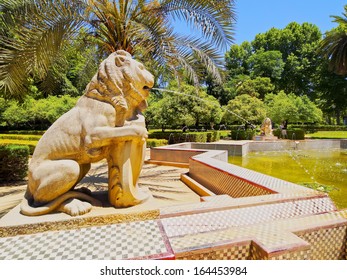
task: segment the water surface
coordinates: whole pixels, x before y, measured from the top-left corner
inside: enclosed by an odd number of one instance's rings
[[[327,191],[334,202],[339,209],[347,208],[347,150],[327,150],[323,151],[317,150],[294,150],[270,152],[253,152],[243,157],[239,156],[229,156],[229,163],[244,167],[256,171],[278,178],[291,182],[303,185],[308,184],[320,190]]]

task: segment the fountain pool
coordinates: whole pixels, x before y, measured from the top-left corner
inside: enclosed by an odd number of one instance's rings
[[[244,156],[229,156],[228,162],[240,166],[269,175],[281,179],[291,182],[303,185],[309,185],[319,190],[327,191],[334,202],[339,209],[347,208],[347,150],[333,149],[335,150],[299,150],[277,151],[251,152]]]

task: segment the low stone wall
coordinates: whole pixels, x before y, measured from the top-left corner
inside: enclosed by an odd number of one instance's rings
[[[203,150],[193,149],[190,144],[190,143],[185,143],[181,144],[178,144],[169,146],[152,148],[150,150],[150,156],[151,160],[160,161],[170,162],[183,163],[189,163],[189,158],[196,155],[200,154],[206,151],[207,150]]]
[[[301,243],[299,239],[298,244],[292,248],[272,252],[263,247],[255,240],[248,240],[224,245],[214,246],[214,243],[211,247],[193,251],[189,251],[179,254],[177,259],[190,260],[212,259],[225,260],[235,259],[236,260],[345,260],[347,256],[347,228],[346,224],[341,224],[337,225],[330,225],[326,227],[311,229],[295,233],[297,237],[302,238]]]
[[[242,156],[246,155],[249,151],[249,141],[234,141],[236,142],[223,144],[224,143],[191,143],[191,147],[195,149],[208,150],[223,150],[227,151],[229,156],[231,155],[236,156]]]
[[[315,196],[319,193],[308,188],[266,175],[228,163],[228,157],[236,146],[234,142],[225,150],[219,150],[229,145],[228,144],[212,143],[183,143],[164,147],[160,147],[151,149],[151,160],[156,161],[183,163],[189,163],[189,177],[216,195],[226,194],[234,198],[264,196],[271,196],[264,200],[278,200],[278,201],[292,197],[300,197]],[[267,149],[274,145],[274,143],[262,141],[264,143],[254,142],[244,142],[239,145],[240,151],[246,147],[252,150],[259,148]],[[320,144],[325,147],[329,146],[334,148],[340,141],[325,141]],[[283,145],[293,144],[291,141],[277,141],[277,149],[283,149]],[[319,145],[313,141],[306,145],[306,147],[318,147]]]
[[[265,187],[229,172],[222,166],[224,164],[220,161],[213,160],[215,161],[210,160],[212,164],[209,164],[204,160],[200,158],[200,160],[195,157],[192,157],[189,163],[189,176],[200,184],[204,186],[215,194],[219,195],[222,194],[226,194],[234,198],[255,196],[266,195],[276,193]]]
[[[228,164],[224,154],[218,154],[217,150],[222,149],[230,155],[244,155],[252,151],[262,151],[320,149],[347,149],[347,140],[340,140],[270,141],[243,141],[227,143],[191,143],[191,149],[200,149],[200,153],[189,158],[189,177],[217,195],[202,198],[205,202],[195,207],[186,207],[180,210],[175,208],[164,211],[164,216],[172,217],[162,221],[169,231],[172,226],[175,230],[184,228],[186,234],[180,233],[169,237],[176,259],[213,259],[228,260],[232,259],[243,260],[308,260],[345,260],[347,256],[347,220],[346,211],[338,211],[328,195],[317,191],[234,165]],[[209,228],[218,227],[218,234],[210,231],[204,233],[205,228],[201,225],[208,225]],[[232,227],[224,230],[221,224],[221,220],[232,223]],[[166,159],[170,160],[170,151],[166,148]],[[219,207],[218,215],[209,213]],[[188,214],[192,215],[192,220],[184,217]],[[190,229],[193,225],[195,220],[197,228]],[[238,218],[245,220],[238,225]],[[183,221],[179,222],[175,220],[181,217]],[[205,214],[206,220],[202,221]],[[206,149],[211,150],[202,153]]]
[[[341,144],[340,145],[341,140],[332,140],[328,139],[326,140],[301,140],[293,141],[289,140],[285,141],[254,141],[248,143],[249,147],[248,152],[267,151],[291,150],[293,149],[298,150],[306,150],[321,149],[319,150],[326,149],[339,149]]]

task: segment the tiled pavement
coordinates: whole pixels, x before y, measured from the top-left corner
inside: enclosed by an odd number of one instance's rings
[[[143,171],[141,182],[152,191],[157,200],[162,200],[157,217],[139,221],[98,224],[90,223],[81,227],[21,234],[6,235],[6,227],[0,227],[0,259],[24,260],[31,259],[181,259],[346,259],[347,249],[347,210],[337,211],[334,205],[328,197],[322,195],[270,201],[258,204],[254,203],[254,197],[234,199],[226,195],[208,197],[201,202],[191,201],[188,205],[178,201],[181,196],[187,194],[178,178],[182,169],[171,169],[170,173],[163,167],[157,168],[148,164]],[[91,178],[86,178],[84,184],[92,184],[91,188],[100,189],[104,183],[102,168],[92,176],[97,179],[93,184]],[[170,206],[169,201],[176,201],[177,205]],[[262,201],[262,195],[257,197]],[[45,230],[45,223],[41,227]]]
[[[151,220],[149,221],[143,221],[91,227],[61,231],[52,231],[28,235],[22,235],[0,239],[0,259],[37,260],[45,259],[50,260],[64,260],[106,259],[165,258],[172,257],[172,253],[167,245],[166,238],[160,226],[159,221]]]
[[[273,258],[277,259],[290,258],[309,258],[318,259],[322,257],[329,259],[346,259],[347,211],[331,211],[333,206],[329,201],[323,198],[319,198],[314,201],[307,200],[249,207],[219,211],[217,206],[213,212],[187,215],[143,221],[88,227],[70,230],[51,231],[32,234],[0,238],[0,259],[147,259],[260,259]]]

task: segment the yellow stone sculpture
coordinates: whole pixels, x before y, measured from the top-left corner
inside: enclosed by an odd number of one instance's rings
[[[107,158],[109,169],[109,202],[116,207],[126,207],[135,205],[146,199],[138,190],[136,185],[143,163],[147,132],[145,125],[144,118],[141,113],[147,106],[147,98],[150,90],[154,83],[153,75],[146,70],[142,64],[133,59],[130,54],[124,51],[116,51],[101,63],[98,71],[87,86],[84,94],[78,101],[75,107],[60,117],[44,134],[37,145],[29,165],[28,182],[27,191],[21,205],[21,213],[30,216],[47,214],[53,211],[60,211],[72,215],[80,215],[88,212],[92,209],[92,205],[100,206],[100,202],[88,194],[83,192],[73,190],[76,185],[88,172],[92,163]]]
[[[270,118],[265,118],[262,124],[260,130],[261,128],[261,135],[269,136],[273,136],[272,127],[272,123]]]

